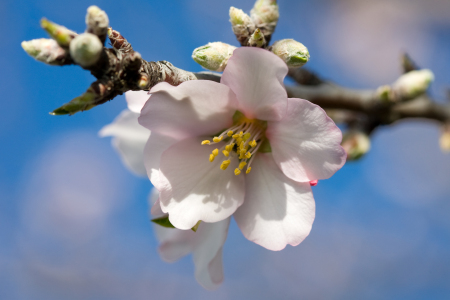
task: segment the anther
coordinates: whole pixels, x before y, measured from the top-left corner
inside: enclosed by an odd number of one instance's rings
[[[222,136],[220,137],[214,137],[213,140],[216,144],[217,143],[221,141],[222,141],[223,137]]]
[[[227,158],[229,155],[229,151],[225,150],[223,150],[222,152]]]
[[[251,141],[249,144],[251,147],[256,147],[257,143],[256,140]]]
[[[234,172],[236,174],[234,175],[239,175],[241,172],[237,167]]]
[[[211,162],[213,162],[215,158],[215,155],[211,154],[210,153],[209,160]]]
[[[249,152],[248,151],[245,155],[245,156],[247,159],[251,158],[252,154]]]
[[[251,169],[251,167],[248,167],[246,171],[246,174],[250,173]]]
[[[226,160],[224,161],[223,161],[220,167],[220,169],[224,170],[228,169],[227,168],[230,164],[230,160]]]
[[[213,150],[212,153],[215,157],[216,156],[219,154],[219,150],[217,148]]]
[[[242,170],[245,166],[247,163],[245,161],[241,161],[243,162],[240,162],[239,166],[239,170],[240,168]]]
[[[210,143],[210,141],[209,140],[205,140],[203,141],[202,141],[201,145],[209,145]]]
[[[239,134],[236,134],[232,135],[232,138],[236,139],[239,138]]]
[[[233,130],[232,132],[231,130],[227,132],[227,134],[230,138],[233,134]]]

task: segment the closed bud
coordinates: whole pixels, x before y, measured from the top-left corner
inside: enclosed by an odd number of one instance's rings
[[[359,131],[351,131],[344,134],[342,142],[342,146],[346,152],[348,161],[352,160],[356,160],[360,158],[366,154],[370,150],[371,144],[370,139],[367,134]]]
[[[55,40],[42,38],[43,39],[36,39],[29,41],[23,41],[21,45],[24,50],[31,56],[37,60],[51,65],[64,65],[66,61],[70,60],[67,51],[59,46]]]
[[[93,5],[88,8],[86,18],[87,32],[97,35],[99,38],[105,40],[109,25],[109,19],[106,13],[97,6]]]
[[[276,0],[257,0],[254,5],[253,9],[251,11],[251,17],[257,27],[261,28],[265,36],[270,36],[274,31],[278,21],[279,17],[279,10],[278,5]]]
[[[96,35],[89,33],[84,33],[79,35],[71,42],[70,47],[70,53],[74,61],[83,67],[87,67],[91,66],[97,62],[101,55],[103,49],[103,45],[100,40]]]
[[[439,142],[440,142],[440,147],[443,152],[450,152],[450,124],[446,124],[442,129],[442,131]]]
[[[248,46],[253,47],[257,47],[261,48],[265,46],[266,42],[264,36],[259,28],[255,30],[255,31],[250,37],[248,42]]]
[[[245,13],[240,9],[234,8],[236,7],[231,7],[229,12],[231,25],[232,25],[232,29],[236,36],[238,40],[242,45],[246,45],[248,40],[250,36],[255,30],[255,25],[251,18]]]
[[[411,99],[416,97],[426,92],[429,86],[434,79],[434,74],[430,70],[426,69],[416,70],[403,74],[393,85],[392,88],[397,98],[402,99]]]
[[[225,68],[229,59],[232,55],[236,47],[230,45],[225,43],[219,42],[213,42],[201,47],[197,48],[193,51],[192,57],[194,60],[196,62],[206,69],[214,71],[222,72]]]
[[[43,18],[41,21],[41,27],[61,46],[66,48],[69,47],[70,42],[77,36],[77,34],[63,26],[57,24],[47,20],[47,19]]]
[[[281,58],[290,67],[300,67],[307,63],[310,57],[308,49],[302,44],[292,39],[286,39],[275,42],[272,46],[271,51],[275,54]]]

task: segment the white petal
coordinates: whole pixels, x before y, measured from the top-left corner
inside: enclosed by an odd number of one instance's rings
[[[226,158],[220,154],[213,163],[209,162],[209,155],[215,147],[219,148],[224,144],[208,145],[201,145],[201,138],[190,138],[177,143],[172,146],[163,153],[160,165],[160,180],[161,186],[159,186],[161,207],[164,212],[169,214],[169,219],[174,226],[181,229],[190,229],[200,220],[207,222],[218,222],[230,216],[243,202],[244,196],[245,176],[235,176],[234,171],[239,162],[236,157],[232,158],[228,170],[220,170],[220,164]]]
[[[270,250],[276,251],[284,249],[287,244],[295,246],[304,240],[311,230],[315,215],[315,203],[309,183],[302,183],[294,181],[288,178],[279,170],[274,161],[271,154],[266,154],[258,153],[252,164],[252,171],[246,177],[246,195],[244,203],[234,214],[235,219],[242,232],[246,238]]]
[[[278,57],[274,54],[264,49],[246,47],[242,47],[235,50],[232,57],[228,61],[227,66],[221,78],[221,82],[229,87],[236,95],[238,102],[239,109],[245,114],[247,118],[253,119],[255,118],[263,120],[280,120],[286,112],[287,104],[287,94],[283,84],[283,81],[288,71],[287,65]]]
[[[330,177],[343,166],[346,160],[346,153],[340,144],[342,139],[342,134],[340,130],[320,107],[306,100],[300,99],[290,98],[288,102],[288,114],[279,122],[269,122],[266,134],[270,142],[274,159],[285,175],[294,180],[301,182],[306,182],[314,180],[326,179]]]
[[[223,279],[222,249],[227,237],[228,229],[230,221],[230,217],[222,221],[214,223],[201,223],[198,229],[197,234],[199,235],[199,239],[195,246],[193,253],[193,258],[196,269],[195,272],[195,276],[198,282],[205,288],[211,290],[217,288],[222,283]]]
[[[160,165],[161,157],[164,151],[174,144],[180,140],[178,139],[162,135],[154,132],[152,132],[145,146],[144,151],[144,159],[145,169],[147,170],[147,174],[150,180],[155,187],[160,191],[159,175],[160,171],[159,170]]]
[[[232,124],[232,117],[234,113],[235,97],[231,90],[226,86],[215,82],[204,80],[194,80],[185,82],[176,87],[168,85],[158,85],[158,91],[153,93],[142,110],[139,122],[144,126],[153,132],[177,138],[184,138],[202,135],[210,135],[227,128]]]
[[[151,207],[150,212],[151,217],[160,217],[164,215],[164,211],[163,213],[160,206],[159,196],[159,192],[156,188],[152,188],[152,189],[149,196],[149,206]]]
[[[146,101],[148,100],[150,96],[148,92],[149,91],[129,91],[125,93],[126,100],[128,105],[128,109],[135,113],[140,113]]]
[[[128,110],[124,110],[111,124],[107,125],[100,130],[99,135],[102,137],[109,136],[113,136],[112,143],[113,147],[118,151],[124,164],[133,172],[139,175],[145,175],[146,171],[144,165],[144,159],[143,154],[145,145],[150,135],[150,131],[139,124],[138,121],[139,114],[132,112]]]

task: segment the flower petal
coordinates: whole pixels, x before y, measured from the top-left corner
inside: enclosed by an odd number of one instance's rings
[[[135,113],[140,113],[143,107],[146,102],[150,97],[149,93],[146,91],[128,91],[125,93],[125,97],[128,105],[128,109]]]
[[[145,145],[150,135],[150,131],[139,124],[138,121],[139,114],[133,112],[125,109],[111,124],[105,126],[100,130],[99,135],[102,137],[109,136],[113,136],[112,143],[113,147],[118,151],[124,164],[133,172],[139,175],[145,175],[146,171],[144,165],[144,159],[143,154]]]
[[[346,153],[340,144],[342,139],[342,134],[340,130],[326,114],[324,110],[308,101],[302,99],[290,98],[288,102],[288,114],[279,122],[269,122],[266,134],[270,142],[274,159],[285,175],[294,180],[301,182],[308,182],[313,180],[326,179],[330,177],[345,164],[346,158]]]
[[[222,221],[214,223],[201,223],[197,231],[166,228],[156,225],[154,227],[157,237],[161,244],[158,250],[162,259],[169,262],[173,262],[193,251],[193,258],[195,266],[195,275],[198,282],[205,288],[211,290],[216,288],[223,282],[222,249],[226,239],[231,218],[230,217]],[[156,189],[153,189],[149,198],[150,205],[157,206],[159,194]]]
[[[190,138],[177,143],[172,146],[163,153],[160,164],[159,185],[161,207],[164,213],[169,213],[169,219],[174,226],[181,229],[190,229],[200,220],[207,222],[218,222],[230,216],[243,203],[244,195],[245,177],[235,175],[233,171],[240,164],[236,158],[232,158],[228,170],[220,170],[220,164],[224,157],[216,157],[215,162],[209,162],[209,155],[215,147],[220,148],[223,142],[213,146],[201,145],[202,138]]]
[[[156,217],[160,217],[164,215],[164,211],[163,213],[160,206],[159,195],[159,191],[155,188],[153,188],[149,196],[149,204],[151,208],[150,211],[150,215]]]
[[[294,181],[286,177],[276,165],[271,154],[266,154],[258,153],[252,164],[252,172],[247,175],[246,182],[246,195],[244,203],[234,214],[235,219],[242,232],[246,238],[270,250],[278,251],[284,249],[287,244],[295,246],[304,240],[311,230],[315,215],[315,203],[309,183],[302,183]]]
[[[193,258],[196,269],[195,272],[195,276],[198,282],[205,288],[211,290],[216,288],[223,282],[222,249],[227,237],[228,230],[231,218],[226,219],[215,223],[201,223],[197,231],[199,239],[195,246],[193,253]]]
[[[185,82],[176,87],[159,84],[157,87],[157,92],[152,93],[150,100],[146,102],[139,118],[139,123],[153,132],[157,132],[164,135],[179,138],[185,138],[195,136],[213,134],[228,127],[232,124],[232,117],[234,113],[235,97],[232,91],[226,86],[215,82],[204,80],[195,80]]]
[[[159,190],[161,189],[160,184],[159,178],[160,170],[159,172],[161,157],[164,151],[174,144],[181,140],[171,137],[152,132],[149,137],[144,149],[144,163],[147,174],[150,180],[155,187]]]
[[[221,83],[227,85],[236,95],[238,102],[239,109],[245,114],[247,118],[254,119],[269,120],[273,121],[281,119],[286,112],[287,104],[287,94],[283,84],[283,81],[288,71],[287,65],[278,57],[274,54],[264,49],[245,47],[235,49],[232,56],[229,60],[221,79]]]

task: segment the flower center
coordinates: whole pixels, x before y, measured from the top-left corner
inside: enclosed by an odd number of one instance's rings
[[[245,174],[248,174],[251,170],[251,164],[256,153],[264,141],[265,137],[266,122],[255,119],[248,119],[241,113],[238,110],[233,117],[234,122],[232,126],[213,138],[212,141],[208,140],[202,141],[201,145],[212,145],[220,142],[225,141],[226,145],[213,150],[209,157],[209,161],[213,162],[220,152],[228,159],[224,160],[219,169],[226,170],[230,164],[232,159],[239,159],[239,166],[234,170],[235,175],[239,175],[243,169],[247,166]]]

